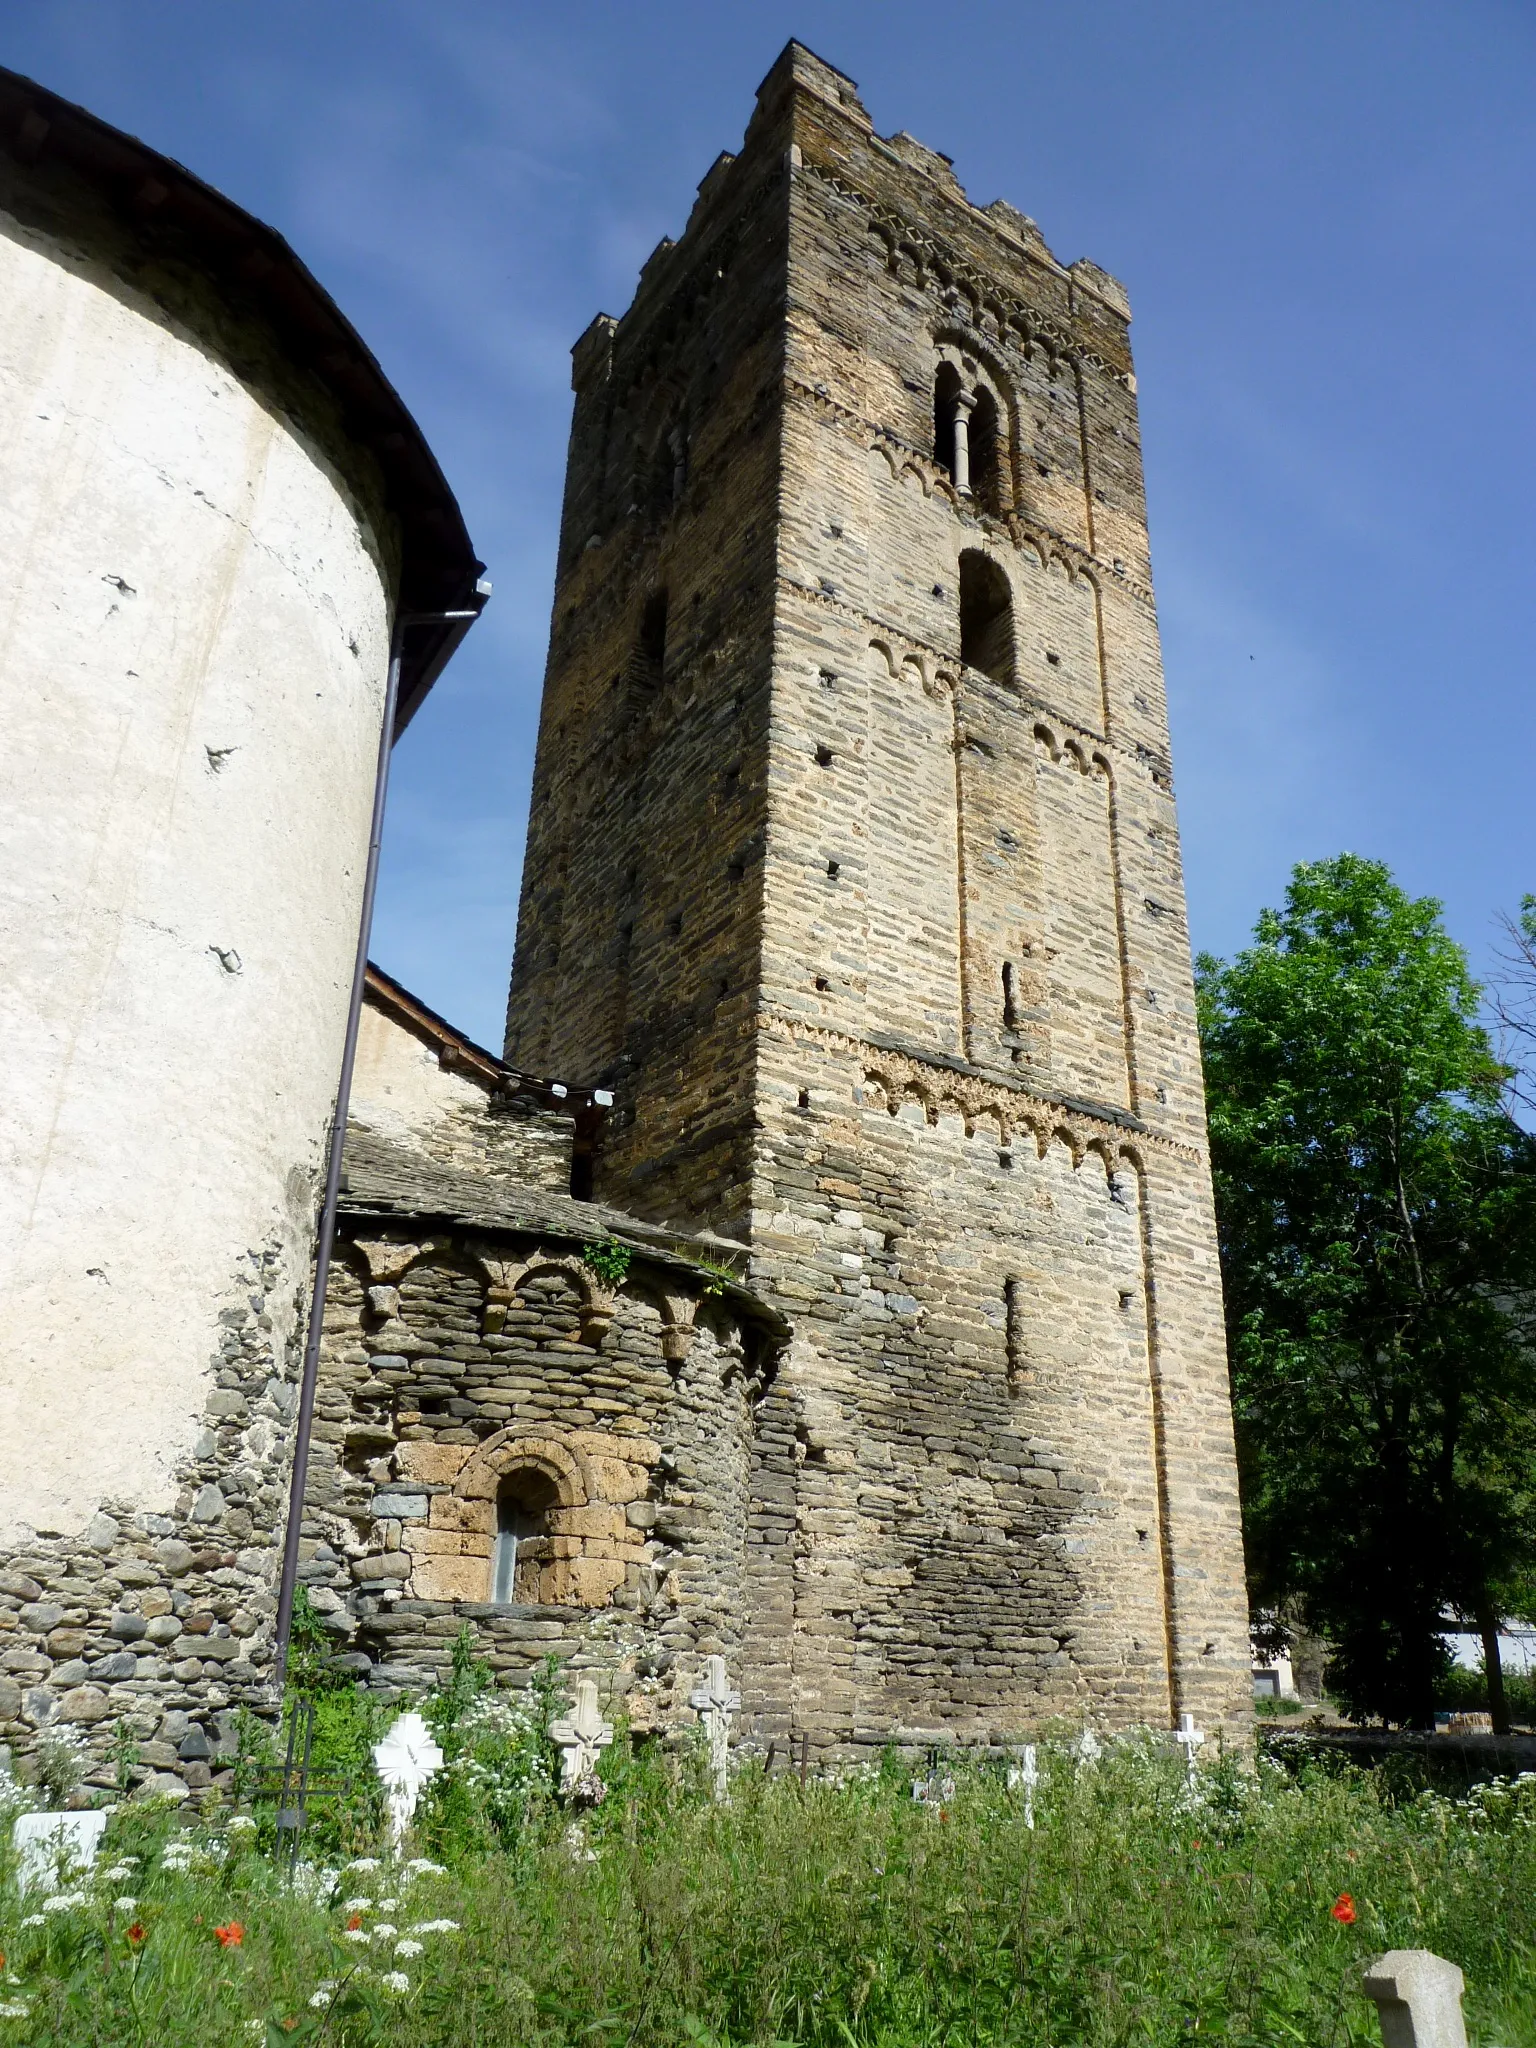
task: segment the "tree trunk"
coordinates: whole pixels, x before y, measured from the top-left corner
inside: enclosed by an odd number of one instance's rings
[[[1475,1617],[1482,1639],[1491,1719],[1495,1734],[1504,1735],[1510,1732],[1510,1719],[1504,1687],[1499,1644],[1498,1614],[1486,1592],[1480,1597],[1475,1610]]]

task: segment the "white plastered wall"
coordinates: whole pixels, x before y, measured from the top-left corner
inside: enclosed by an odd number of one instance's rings
[[[364,1001],[350,1102],[351,1120],[395,1142],[433,1152],[471,1120],[483,1118],[488,1096],[484,1084],[444,1068],[435,1048],[370,999]]]
[[[357,921],[387,648],[389,594],[349,496],[298,433],[186,333],[0,213],[0,1033],[0,1542],[37,1530],[71,1534],[112,1498],[155,1511],[174,1499],[174,1465],[194,1440],[235,1278],[247,1253],[283,1249],[285,1282],[269,1299],[279,1352],[308,1260],[315,1178],[339,1059]]]

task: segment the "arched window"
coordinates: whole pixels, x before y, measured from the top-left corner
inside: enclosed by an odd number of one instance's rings
[[[997,563],[978,551],[966,550],[960,556],[960,585],[959,589],[961,661],[1000,682],[1011,683],[1014,679],[1014,641],[1011,590],[1005,573]]]
[[[1000,514],[1005,508],[1003,442],[998,405],[991,391],[983,386],[978,389],[969,420],[969,479],[971,492],[976,502],[989,511]]]
[[[946,362],[940,364],[935,380],[934,403],[934,461],[954,478],[956,474],[956,412],[961,393],[961,380],[954,366]]]
[[[550,1561],[549,1512],[559,1501],[555,1481],[538,1469],[526,1467],[506,1473],[497,1492],[497,1530],[492,1549],[490,1599],[497,1603],[539,1603],[543,1567]]]

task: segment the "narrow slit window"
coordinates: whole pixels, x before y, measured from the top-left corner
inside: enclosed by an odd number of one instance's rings
[[[1003,1025],[1005,1030],[1016,1031],[1019,1023],[1017,976],[1014,963],[1006,960],[1002,966],[1003,1010]]]

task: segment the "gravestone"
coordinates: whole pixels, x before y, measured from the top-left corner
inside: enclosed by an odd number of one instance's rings
[[[613,1741],[614,1729],[603,1717],[598,1705],[596,1684],[587,1678],[576,1682],[574,1707],[571,1713],[550,1723],[548,1733],[562,1753],[562,1794],[569,1799],[597,1804],[605,1794],[597,1768],[601,1751]]]
[[[713,1796],[718,1801],[726,1800],[730,1725],[741,1704],[740,1694],[730,1689],[723,1657],[712,1654],[706,1661],[704,1682],[690,1694],[690,1704],[698,1713],[706,1733]]]
[[[1197,1727],[1192,1713],[1182,1713],[1179,1718],[1179,1725],[1172,1739],[1185,1751],[1187,1780],[1191,1786],[1195,1783],[1197,1771],[1197,1752],[1206,1740],[1205,1732]]]
[[[1468,2048],[1461,2003],[1464,1979],[1460,1968],[1427,1950],[1396,1950],[1387,1953],[1366,1970],[1362,1989],[1377,2004],[1384,2048]]]
[[[1080,1765],[1092,1767],[1103,1754],[1102,1746],[1091,1726],[1085,1726],[1082,1734],[1076,1746],[1076,1751]]]
[[[372,1751],[375,1766],[386,1789],[392,1850],[399,1850],[423,1790],[444,1763],[444,1756],[422,1716],[414,1712],[400,1716]]]
[[[1024,1817],[1026,1828],[1033,1830],[1035,1826],[1034,1801],[1035,1790],[1040,1781],[1037,1746],[1033,1744],[1025,1744],[1022,1749],[1020,1762],[1010,1767],[1007,1776],[1008,1789],[1022,1789],[1024,1796]]]
[[[88,1871],[93,1867],[110,1812],[109,1808],[84,1811],[32,1813],[20,1815],[14,1823],[13,1840],[17,1852],[19,1889],[53,1893],[59,1888],[61,1868],[65,1873]]]

